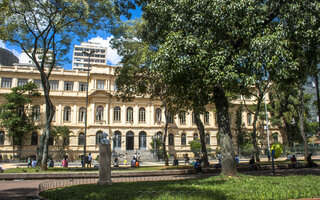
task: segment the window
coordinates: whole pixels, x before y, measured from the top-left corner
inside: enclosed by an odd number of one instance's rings
[[[181,112],[179,115],[180,120],[180,124],[186,124],[186,116],[185,112]]]
[[[278,133],[276,132],[277,133],[273,133],[272,136],[272,142],[274,143],[278,143]]]
[[[12,86],[12,78],[2,78],[1,81],[1,87],[4,88],[11,88]]]
[[[247,116],[247,125],[250,125],[251,126],[253,122],[252,121],[252,117],[251,113],[248,113]]]
[[[171,132],[171,134],[169,134],[169,146],[174,146],[174,136]]]
[[[145,109],[144,108],[140,108],[139,111],[139,120],[140,122],[144,122],[145,120]]]
[[[50,89],[53,90],[59,90],[59,81],[57,80],[51,80],[49,81],[50,87]]]
[[[37,132],[33,132],[31,136],[31,145],[37,145],[38,143],[38,133]]]
[[[98,145],[102,142],[103,136],[102,135],[102,131],[98,131],[96,134],[96,145]]]
[[[35,105],[33,108],[33,119],[36,120],[40,120],[40,106],[39,105]]]
[[[48,141],[48,145],[53,145],[54,141],[54,138],[51,136],[50,136]]]
[[[97,80],[97,89],[102,90],[104,89],[104,82],[106,81],[102,80]]]
[[[173,121],[173,114],[172,116],[169,112],[167,117],[168,123],[173,123],[174,119]]]
[[[83,107],[82,106],[79,110],[79,120],[80,122],[84,122],[85,120],[85,108]]]
[[[79,91],[86,91],[87,89],[87,83],[85,82],[79,82]]]
[[[98,121],[102,121],[103,119],[103,110],[104,110],[102,106],[98,106],[97,108],[96,115],[96,120]]]
[[[38,87],[38,89],[42,90],[43,89],[41,80],[37,79],[35,79],[34,82]]]
[[[127,132],[126,137],[126,150],[134,150],[134,133],[132,131],[128,131],[130,132]]]
[[[192,124],[195,124],[195,114],[196,113],[192,112]]]
[[[126,121],[131,122],[133,121],[133,110],[130,106],[127,110],[127,112]]]
[[[67,91],[73,91],[73,81],[65,81],[64,84],[64,90]]]
[[[183,133],[181,136],[181,145],[186,145],[186,134]]]
[[[80,132],[82,133],[79,133],[78,140],[78,145],[84,145],[84,133]]]
[[[114,108],[114,121],[121,121],[121,116],[120,113],[121,115],[121,111],[120,106],[119,108],[118,106]]]
[[[157,132],[156,134],[156,138],[160,141],[162,141],[162,132]]]
[[[64,113],[64,119],[63,117],[64,121],[71,121],[71,108],[67,106],[66,108],[65,106]]]
[[[210,145],[210,134],[206,134],[205,138],[206,140],[205,139],[206,145]]]
[[[163,111],[159,108],[156,109],[155,117],[155,121],[157,122],[161,122],[162,112]]]
[[[53,106],[54,112],[55,110],[53,117],[52,116],[52,121],[55,121],[56,112],[56,108],[57,107]]]
[[[146,149],[146,133],[144,132],[140,132],[139,135],[139,149],[141,150],[142,149]]]
[[[18,79],[18,86],[23,86],[27,84],[28,83],[28,79]]]
[[[114,135],[113,144],[113,148],[120,149],[121,149],[121,132],[117,131],[115,131]]]
[[[114,91],[117,91],[118,90],[117,87],[115,80],[114,82]]]
[[[198,134],[196,132],[193,136],[193,140],[199,139],[198,138]]]
[[[209,124],[209,112],[206,112],[204,116],[204,122],[205,124]]]
[[[2,131],[0,131],[0,145],[4,145],[5,133]]]

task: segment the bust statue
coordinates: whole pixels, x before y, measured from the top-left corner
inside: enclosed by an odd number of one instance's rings
[[[107,138],[108,134],[105,132],[103,132],[102,135],[102,139],[101,144],[109,144],[109,140]]]

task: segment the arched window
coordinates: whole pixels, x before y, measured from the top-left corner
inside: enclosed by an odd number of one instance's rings
[[[173,115],[169,113],[167,114],[168,116],[167,117],[168,123],[173,123],[174,119],[173,120]]]
[[[40,106],[39,105],[35,105],[33,108],[33,116],[34,120],[40,120]]]
[[[180,124],[186,124],[186,116],[185,112],[181,112],[179,115],[180,120]]]
[[[272,134],[272,139],[273,143],[278,143],[278,133],[276,132]]]
[[[37,132],[33,132],[31,136],[31,145],[37,145],[38,143],[38,133]]]
[[[210,118],[209,119],[209,115],[210,117],[209,112],[206,112],[204,116],[204,122],[205,124],[209,124],[209,120]]]
[[[193,136],[193,140],[199,139],[198,138],[198,134],[196,132]]]
[[[144,132],[140,132],[139,135],[139,149],[146,149],[146,133]]]
[[[181,136],[181,145],[186,145],[186,134],[183,133]]]
[[[119,131],[115,131],[114,134],[113,144],[113,148],[120,149],[121,149],[121,132]]]
[[[162,141],[162,132],[157,132],[156,134],[156,138],[161,141]]]
[[[192,124],[195,124],[195,114],[196,113],[192,112]]]
[[[68,106],[64,108],[64,121],[71,121],[71,108]]]
[[[174,146],[174,136],[171,132],[171,134],[169,134],[169,146]]]
[[[48,141],[48,145],[53,145],[54,141],[54,140],[53,136],[50,136]]]
[[[206,135],[205,139],[206,137],[205,143],[206,141],[206,145],[210,145],[210,134],[206,134]]]
[[[252,117],[251,113],[248,113],[247,116],[247,125],[252,125],[253,121],[252,123]]]
[[[162,121],[161,117],[162,119],[162,110],[159,108],[156,109],[155,117],[155,121],[157,122],[161,122]]]
[[[103,119],[103,112],[104,110],[103,105],[102,107],[101,105],[97,107],[96,114],[96,120],[98,121],[102,121]]]
[[[56,113],[56,108],[57,107],[53,106],[54,112],[55,110],[53,117],[52,116],[52,121],[53,121],[57,120],[55,119]]]
[[[82,106],[79,110],[79,120],[80,122],[84,122],[85,120],[85,108],[83,107]]]
[[[133,110],[130,106],[128,109],[127,107],[127,112],[126,121],[131,122],[133,121]]]
[[[118,106],[114,108],[114,121],[120,121],[121,119],[121,114],[120,116],[121,111],[120,106],[119,108]]]
[[[98,131],[96,134],[96,145],[98,145],[102,142],[103,136],[102,135],[102,131]]]
[[[4,145],[5,133],[2,131],[0,131],[0,145]]]
[[[79,133],[78,140],[78,145],[84,145],[84,133],[80,132],[82,133]]]
[[[140,122],[144,122],[145,120],[145,109],[144,108],[140,108],[139,111],[139,120]]]
[[[127,132],[126,137],[126,150],[134,150],[134,133],[132,131],[128,131],[130,132]]]

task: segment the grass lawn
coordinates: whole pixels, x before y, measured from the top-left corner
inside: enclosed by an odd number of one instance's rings
[[[41,196],[50,199],[101,199],[172,199],[176,200],[193,199],[197,199],[201,200],[208,199],[280,199],[293,199],[309,197],[320,197],[320,176],[307,175],[305,176],[280,176],[276,177],[268,176],[260,176],[238,175],[237,177],[215,176],[202,179],[171,181],[143,182],[138,182],[116,183],[111,186],[83,185],[73,186],[54,190],[50,190],[40,193]]]

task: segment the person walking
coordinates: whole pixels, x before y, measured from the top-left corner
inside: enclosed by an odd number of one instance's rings
[[[189,160],[190,160],[187,153],[186,155],[185,153],[185,165],[189,164]]]
[[[28,168],[32,166],[32,162],[31,157],[28,157],[28,163],[27,168]]]
[[[92,156],[90,152],[88,155],[87,167],[91,166],[90,167],[91,169]]]

